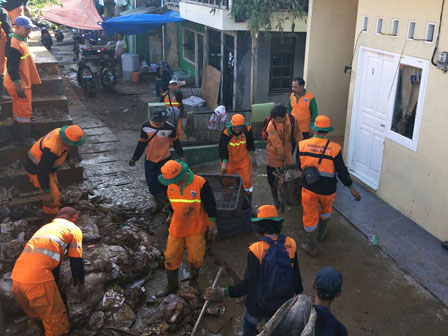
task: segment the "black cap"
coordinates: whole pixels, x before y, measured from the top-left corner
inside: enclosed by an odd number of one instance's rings
[[[152,121],[161,122],[163,122],[167,120],[169,116],[168,117],[168,113],[166,109],[161,109],[153,112],[152,117]]]
[[[343,278],[340,272],[336,269],[332,267],[329,266],[321,268],[316,274],[315,279],[315,285],[318,292],[320,298],[324,300],[331,300],[340,292],[343,282]]]

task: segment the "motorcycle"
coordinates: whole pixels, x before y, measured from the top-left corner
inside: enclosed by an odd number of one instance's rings
[[[42,29],[41,34],[41,44],[45,46],[47,50],[51,50],[51,49],[53,42],[52,38],[50,34],[46,29]]]
[[[57,41],[57,42],[61,42],[63,41],[65,36],[64,35],[62,31],[63,30],[58,29],[56,30],[55,31],[55,37]]]
[[[80,60],[78,67],[77,76],[77,80],[80,86],[84,89],[84,93],[89,97],[94,97],[97,92],[97,77],[94,71],[92,71],[92,67],[88,65],[88,61],[84,60]]]
[[[108,91],[110,92],[114,92],[115,90],[115,86],[117,82],[117,78],[115,68],[116,70],[116,64],[114,59],[112,58],[104,58],[101,62],[101,71],[100,69],[101,77],[101,83],[104,88]]]

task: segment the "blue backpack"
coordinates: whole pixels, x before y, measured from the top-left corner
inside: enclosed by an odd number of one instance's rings
[[[277,243],[268,237],[261,238],[261,240],[269,244],[270,246],[262,261],[257,290],[257,297],[259,306],[269,311],[275,311],[288,300],[294,296],[294,290],[296,285],[296,281],[291,260],[285,246],[285,241],[286,237],[283,235],[279,235],[278,238]]]

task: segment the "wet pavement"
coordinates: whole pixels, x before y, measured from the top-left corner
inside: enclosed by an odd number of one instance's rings
[[[338,268],[344,276],[344,284],[341,297],[334,301],[333,312],[347,327],[350,335],[447,335],[448,325],[448,308],[416,281],[378,247],[368,245],[367,238],[342,216],[335,211],[331,219],[329,236],[325,242],[320,244],[320,256],[314,260],[299,250],[299,261],[306,295],[312,295],[311,285],[315,272],[321,267],[328,265]],[[117,203],[145,208],[150,207],[150,197],[145,183],[142,158],[135,168],[128,167],[127,162],[132,155],[138,139],[140,126],[146,119],[146,102],[158,100],[152,95],[153,86],[147,85],[147,90],[138,89],[145,94],[127,94],[133,90],[126,89],[122,95],[114,95],[100,91],[96,98],[85,98],[78,86],[72,87],[74,80],[70,46],[59,47],[55,45],[52,52],[65,67],[61,69],[66,78],[66,94],[70,102],[70,114],[74,121],[84,129],[88,137],[86,144],[80,151],[86,179],[85,184],[101,194],[112,199]],[[244,275],[248,245],[258,239],[253,233],[216,243],[207,257],[200,279],[202,287],[210,286],[221,262],[227,266],[230,274],[220,284],[225,285]],[[225,323],[230,324],[221,331],[223,335],[235,335],[241,332],[240,318],[244,308],[244,300],[225,299],[227,310],[223,318],[207,317],[203,326],[212,331],[218,331]],[[264,151],[258,151],[259,168],[255,177],[254,204],[270,204],[271,200],[264,165]],[[285,212],[284,232],[299,241],[304,233],[300,224],[301,213],[299,208],[287,208]],[[163,249],[167,233],[163,214],[152,218],[153,244]],[[161,271],[147,285],[150,292],[163,286],[165,279]],[[193,168],[195,172],[217,172],[218,162],[213,162]],[[353,202],[354,207],[359,206]]]

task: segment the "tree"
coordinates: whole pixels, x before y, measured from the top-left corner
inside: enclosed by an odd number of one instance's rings
[[[273,30],[272,27],[275,26],[276,30],[283,31],[283,23],[291,19],[292,25],[291,30],[294,31],[294,21],[305,16],[308,5],[308,0],[233,0],[231,11],[231,16],[238,22],[243,22],[247,21],[249,25],[252,38],[252,56],[251,79],[251,104],[256,103],[256,95],[258,52],[258,35],[260,31],[266,31],[269,38],[269,32]]]

